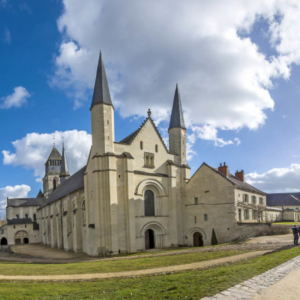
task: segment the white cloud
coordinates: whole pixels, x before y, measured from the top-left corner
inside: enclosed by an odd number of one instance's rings
[[[29,92],[24,87],[20,86],[15,88],[14,87],[14,91],[11,95],[4,97],[2,97],[0,103],[0,108],[4,109],[8,109],[13,107],[17,107],[18,108],[25,104],[26,103],[28,98],[31,96]]]
[[[73,130],[73,131],[58,132],[46,134],[30,133],[23,138],[12,142],[15,149],[14,154],[7,150],[2,151],[3,157],[3,164],[8,165],[21,166],[25,168],[34,170],[34,175],[37,181],[41,181],[45,174],[45,169],[44,165],[53,147],[53,134],[55,135],[56,141],[56,147],[61,153],[62,143],[62,139],[64,136],[65,144],[65,149],[70,172],[71,174],[75,172],[86,164],[91,145],[91,135],[84,131]]]
[[[8,28],[6,27],[5,26],[3,37],[3,42],[6,44],[10,44],[11,42],[11,34]]]
[[[150,103],[154,118],[160,121],[169,119],[175,85],[178,81],[185,113],[185,119],[188,127],[203,126],[217,132],[221,130],[237,130],[245,127],[253,130],[264,124],[267,117],[265,111],[274,109],[274,102],[269,93],[268,89],[272,88],[272,79],[280,77],[289,79],[291,63],[300,64],[300,17],[300,2],[296,0],[271,0],[267,1],[203,0],[182,1],[178,0],[153,1],[93,0],[88,1],[72,0],[63,0],[64,10],[57,23],[63,38],[55,63],[56,71],[51,83],[65,89],[75,100],[75,109],[79,101],[91,99],[90,95],[94,82],[99,50],[102,49],[114,103],[124,117],[136,115],[145,115]],[[255,22],[260,18],[265,20],[269,27],[266,37],[274,48],[276,55],[268,57],[259,52],[258,46],[248,38],[242,37],[238,33],[250,33]],[[214,138],[216,146],[232,145],[234,141],[225,141],[220,138]],[[207,132],[199,132],[197,138],[207,138]]]
[[[247,182],[262,190],[266,192],[285,192],[300,191],[300,164],[291,164],[291,166],[286,168],[274,168],[264,173],[260,174],[256,172],[251,173],[247,174],[245,178]]]
[[[32,190],[31,189],[29,186],[25,185],[17,185],[15,186],[7,186],[3,188],[0,188],[0,210],[4,210],[7,204],[7,198],[17,198],[28,197],[28,193]]]

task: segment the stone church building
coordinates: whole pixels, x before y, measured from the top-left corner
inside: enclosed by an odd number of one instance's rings
[[[225,163],[216,168],[203,163],[191,178],[186,158],[186,130],[178,85],[176,87],[169,129],[169,149],[165,144],[151,116],[151,110],[141,127],[119,142],[115,141],[114,107],[111,98],[103,61],[100,55],[91,107],[92,145],[86,166],[70,176],[65,152],[63,147],[62,154],[54,147],[45,165],[45,176],[43,180],[43,191],[38,194],[37,198],[25,199],[7,199],[7,224],[1,227],[1,242],[6,240],[7,244],[40,243],[67,251],[84,252],[91,256],[132,253],[146,249],[185,246],[197,246],[210,245],[215,239],[220,243],[229,242],[244,234],[253,235],[265,226],[267,210],[266,203],[266,194],[245,182],[243,170],[232,175]]]

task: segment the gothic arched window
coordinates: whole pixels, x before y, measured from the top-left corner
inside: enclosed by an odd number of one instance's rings
[[[28,218],[28,214],[25,214],[25,218]]]
[[[155,204],[154,195],[153,191],[149,190],[146,190],[144,196],[145,215],[146,216],[154,216],[155,214]]]
[[[55,177],[53,180],[53,190],[55,190],[57,186],[57,183]]]
[[[85,199],[82,203],[82,222],[84,227],[86,224],[86,213],[85,209],[86,211],[85,204]]]

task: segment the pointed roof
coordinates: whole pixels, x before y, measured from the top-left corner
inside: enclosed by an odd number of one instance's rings
[[[61,169],[60,176],[64,177],[65,176],[70,176],[68,169],[67,161],[65,153],[64,144],[63,142],[62,154]]]
[[[100,54],[97,71],[94,90],[91,108],[92,109],[94,105],[103,103],[106,104],[114,106],[112,104],[109,88],[104,65],[102,58],[102,54],[100,51]]]
[[[171,119],[170,121],[169,130],[173,128],[179,128],[186,129],[184,120],[182,108],[180,95],[179,93],[178,84],[176,84],[176,88],[175,93],[172,110]]]
[[[61,160],[61,158],[62,158],[60,153],[59,152],[54,145],[53,148],[49,156],[47,161],[50,160]]]
[[[36,198],[40,198],[44,197],[44,195],[40,189],[39,192]]]

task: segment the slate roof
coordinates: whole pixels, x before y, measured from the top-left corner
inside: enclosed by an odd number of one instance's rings
[[[119,142],[116,142],[120,144],[125,144],[130,145],[133,141],[140,131],[144,126],[148,119],[151,122],[155,130],[163,145],[167,153],[168,152],[169,154],[169,151],[161,135],[152,118],[149,115],[149,117],[145,119],[145,120],[142,124],[139,129],[135,131]]]
[[[86,170],[86,166],[82,168],[70,177],[60,185],[57,188],[49,197],[44,205],[45,206],[56,201],[73,192],[79,189],[84,187],[84,174]]]
[[[56,146],[54,146],[49,156],[47,161],[50,160],[61,160],[61,158],[62,158],[60,153],[59,152],[55,147]]]
[[[112,106],[112,102],[109,89],[107,78],[101,52],[100,53],[99,60],[98,64],[96,77],[95,82],[93,97],[91,106],[91,110],[94,105],[104,103]]]
[[[176,87],[173,104],[170,122],[169,129],[175,128],[179,128],[186,129],[184,120],[182,108],[180,95],[178,87],[178,85],[176,85]]]
[[[44,197],[44,195],[40,189],[39,192],[36,198],[40,198]]]
[[[31,224],[33,223],[31,218],[21,218],[17,219],[7,219],[7,225],[12,225],[27,224]]]
[[[300,206],[300,202],[299,197],[300,199],[300,193],[273,193],[271,194],[267,194],[267,205],[270,206]]]
[[[61,167],[60,176],[61,176],[65,177],[70,175],[69,173],[67,161],[65,153],[64,144],[63,145],[62,152],[62,156]]]
[[[212,170],[219,174],[219,175],[223,177],[234,185],[239,189],[251,192],[263,195],[267,195],[264,192],[252,186],[246,182],[241,181],[241,180],[230,173],[228,173],[228,177],[227,177],[221,172],[216,168],[214,168],[210,166],[205,163],[204,162],[191,178],[190,180],[191,180],[198,170],[204,165],[208,167]]]
[[[9,205],[8,203],[7,207],[21,207],[38,206],[42,206],[46,201],[47,200],[43,197],[40,197],[36,198],[12,198],[8,199]],[[24,201],[24,202],[20,204],[20,201]]]

